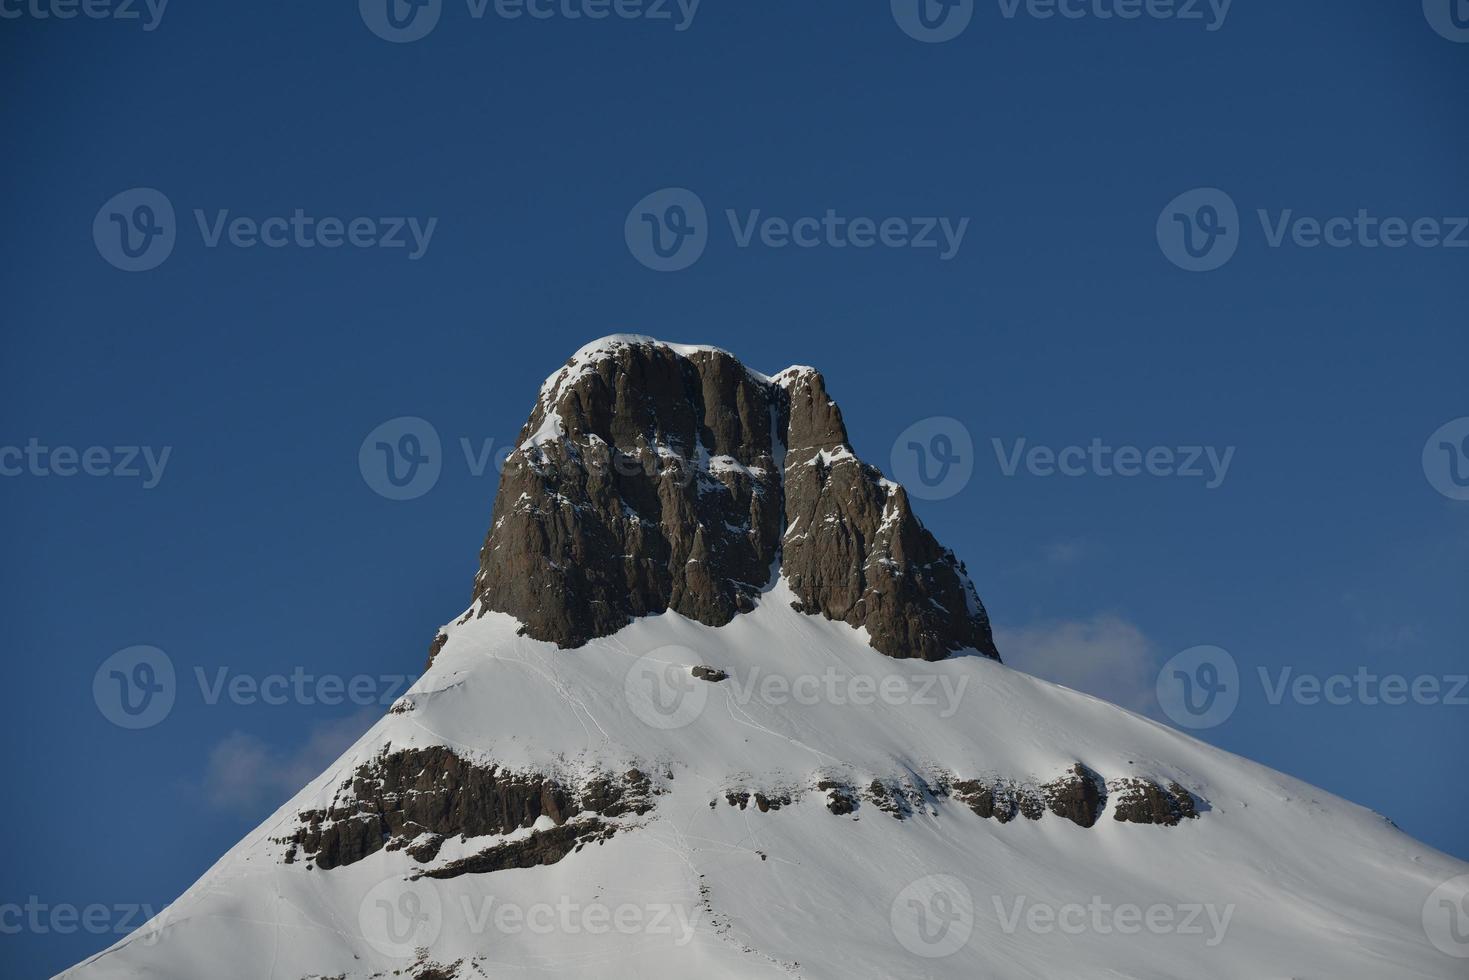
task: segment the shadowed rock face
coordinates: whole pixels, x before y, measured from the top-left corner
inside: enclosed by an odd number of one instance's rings
[[[892,657],[936,660],[965,647],[998,659],[985,609],[953,553],[939,545],[913,514],[905,491],[854,456],[841,415],[818,372],[794,367],[770,379],[750,371],[729,354],[709,348],[676,348],[643,338],[618,337],[585,347],[548,381],[505,466],[474,589],[479,611],[503,611],[522,621],[524,634],[568,648],[616,632],[633,618],[672,610],[708,626],[721,626],[750,609],[778,566],[797,597],[797,609],[868,629],[873,647]]]

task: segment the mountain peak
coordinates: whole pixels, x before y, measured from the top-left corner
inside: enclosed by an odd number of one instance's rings
[[[751,370],[727,352],[712,346],[672,344],[641,335],[615,334],[583,346],[545,384],[506,464],[473,593],[479,612],[505,612],[522,621],[524,634],[571,648],[620,630],[635,618],[672,610],[708,626],[722,626],[753,608],[778,575],[789,581],[797,610],[867,629],[872,646],[891,657],[937,660],[964,648],[998,659],[987,615],[960,562],[920,524],[903,489],[860,460],[850,445],[842,414],[819,371],[800,365],[770,376]]]

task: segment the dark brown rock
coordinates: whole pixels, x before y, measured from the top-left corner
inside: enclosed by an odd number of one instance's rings
[[[441,629],[436,635],[430,647],[426,667],[431,665],[448,640],[448,635]]]
[[[787,794],[772,794],[756,793],[753,798],[757,808],[761,813],[779,809],[783,806],[791,805],[791,797]]]
[[[1106,788],[1104,780],[1088,767],[1077,763],[1067,775],[1049,783],[1044,788],[1048,809],[1086,829],[1094,826],[1105,806],[1106,798]]]
[[[992,780],[957,780],[951,786],[951,793],[955,799],[968,806],[978,815],[987,819],[994,819],[1003,824],[1008,823],[1018,815],[1034,821],[1040,819],[1046,808],[1039,792],[1032,786],[1004,779]]]
[[[692,668],[692,674],[695,678],[705,680],[712,683],[717,683],[728,679],[729,675],[726,671],[712,667],[699,665]]]
[[[998,659],[987,615],[961,563],[919,523],[904,491],[853,455],[841,415],[818,372],[793,368],[770,380],[751,373],[729,354],[711,349],[675,349],[640,338],[609,338],[581,352],[547,383],[505,466],[473,593],[479,610],[507,612],[521,621],[524,634],[570,648],[618,631],[633,618],[672,610],[706,625],[720,626],[754,607],[778,562],[803,611],[867,628],[873,647],[892,657],[937,660],[965,647]]]
[[[683,356],[668,347],[619,343],[599,355],[572,362],[547,385],[506,464],[474,591],[483,608],[509,612],[523,622],[525,634],[569,648],[617,631],[632,618],[672,610],[707,625],[721,626],[752,604],[776,560],[781,525],[777,433],[779,390],[750,374],[731,355],[712,351]]]
[[[441,868],[420,872],[415,878],[449,879],[468,874],[482,874],[515,868],[521,869],[554,864],[589,842],[601,842],[611,837],[617,828],[595,818],[566,824],[552,829],[534,832],[524,839],[500,844],[473,855],[447,864]]]
[[[1127,778],[1114,781],[1109,785],[1114,798],[1114,819],[1121,822],[1175,826],[1185,819],[1195,819],[1198,815],[1193,794],[1174,781],[1166,789],[1153,781],[1139,778]]]
[[[799,609],[868,629],[873,647],[892,657],[939,660],[964,647],[998,659],[987,614],[960,562],[920,524],[903,489],[857,458],[849,445],[840,410],[827,393],[822,375],[809,369],[795,369],[782,375],[790,407],[784,474],[786,529],[783,539],[782,570],[799,601]]]
[[[848,784],[829,780],[818,781],[817,789],[827,793],[827,809],[832,813],[838,815],[846,815],[855,812],[858,806],[858,795],[853,787]]]
[[[534,824],[543,815],[560,825],[578,814],[591,812],[610,817],[650,810],[648,778],[635,769],[619,780],[609,776],[594,778],[579,790],[543,774],[514,772],[467,762],[445,747],[387,752],[359,768],[326,810],[303,811],[296,833],[280,841],[312,858],[317,867],[325,870],[354,863],[383,848],[406,848],[409,854],[423,863],[434,859],[445,836],[474,837],[505,834]]]

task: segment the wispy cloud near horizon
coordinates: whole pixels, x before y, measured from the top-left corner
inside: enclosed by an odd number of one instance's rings
[[[237,730],[224,737],[210,750],[202,782],[203,796],[210,807],[255,816],[263,805],[280,803],[309,783],[358,739],[382,716],[379,708],[365,707],[350,715],[314,724],[304,742],[285,750],[276,750],[258,736]]]
[[[1018,628],[996,627],[996,641],[1007,664],[1025,672],[1145,714],[1153,708],[1157,665],[1154,645],[1139,627],[1115,614],[1104,613],[1080,620],[1049,620]]]

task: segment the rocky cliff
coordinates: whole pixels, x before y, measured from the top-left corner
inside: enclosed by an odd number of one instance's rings
[[[615,336],[587,345],[547,381],[505,467],[473,593],[479,610],[510,613],[524,624],[524,634],[570,648],[618,631],[633,618],[672,610],[706,625],[721,626],[751,608],[778,572],[788,580],[800,610],[866,628],[873,647],[892,657],[937,660],[964,648],[998,659],[987,614],[959,561],[916,518],[903,489],[857,458],[850,445],[842,416],[818,371],[798,366],[766,378],[719,349],[666,344],[643,337]]]

